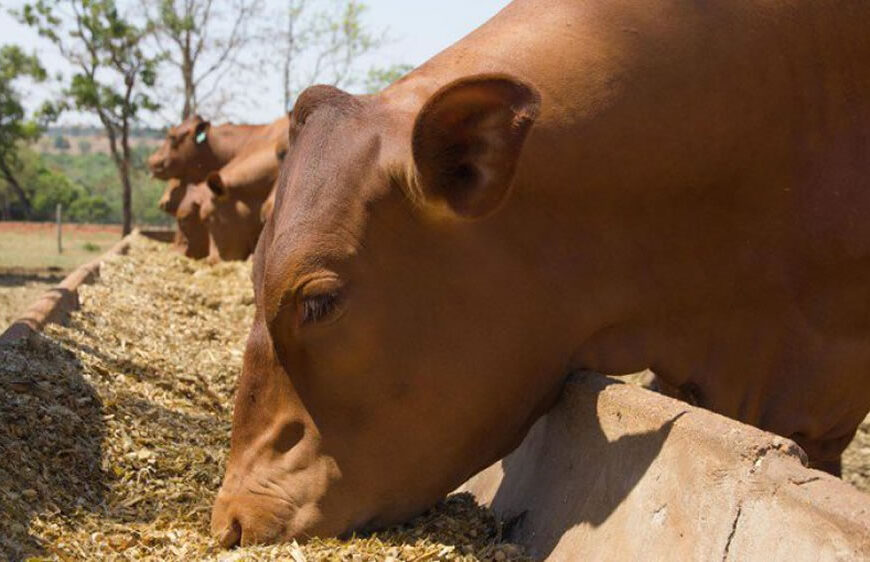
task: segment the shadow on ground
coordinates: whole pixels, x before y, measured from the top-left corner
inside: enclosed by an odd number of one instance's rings
[[[31,519],[49,514],[52,519],[62,518],[103,505],[106,491],[105,475],[101,467],[102,443],[105,431],[102,405],[96,391],[82,376],[82,366],[71,352],[42,336],[34,335],[29,341],[0,345],[0,456],[0,520],[3,531],[0,535],[0,551],[6,558],[14,560],[46,553],[43,543],[30,532]]]

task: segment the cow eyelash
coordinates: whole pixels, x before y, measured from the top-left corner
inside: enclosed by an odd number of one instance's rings
[[[313,324],[322,321],[331,315],[336,309],[338,304],[339,296],[337,292],[331,292],[311,296],[304,298],[301,302],[301,325]]]

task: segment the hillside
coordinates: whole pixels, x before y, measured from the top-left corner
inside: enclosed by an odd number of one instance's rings
[[[65,127],[50,128],[33,147],[37,152],[45,154],[67,154],[71,155],[94,154],[110,154],[108,139],[101,128],[73,126]],[[153,151],[162,143],[165,132],[158,129],[136,129],[131,135],[131,149]]]

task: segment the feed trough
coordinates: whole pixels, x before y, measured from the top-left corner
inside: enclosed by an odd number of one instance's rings
[[[870,558],[870,497],[842,481],[803,466],[802,452],[792,442],[636,387],[590,373],[572,375],[557,406],[536,424],[515,453],[471,479],[453,496],[408,524],[371,535],[220,551],[208,533],[208,517],[228,452],[234,388],[253,307],[249,263],[228,263],[211,266],[182,257],[161,244],[134,234],[101,258],[79,269],[42,297],[0,337],[0,453],[0,552],[7,558],[46,557],[51,559],[408,560],[749,559],[760,554],[777,560]]]

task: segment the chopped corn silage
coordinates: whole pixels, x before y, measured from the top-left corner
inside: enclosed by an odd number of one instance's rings
[[[228,263],[211,266],[184,258],[160,244],[136,236],[129,255],[113,257],[104,263],[98,283],[80,288],[82,308],[73,314],[67,326],[52,325],[31,341],[0,347],[0,558],[140,560],[270,560],[514,560],[527,558],[519,547],[501,542],[501,524],[467,495],[453,496],[412,522],[377,534],[348,540],[313,540],[303,545],[289,544],[220,551],[207,532],[210,507],[220,483],[229,443],[233,391],[241,364],[242,350],[254,309],[249,263]]]

